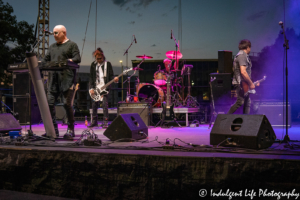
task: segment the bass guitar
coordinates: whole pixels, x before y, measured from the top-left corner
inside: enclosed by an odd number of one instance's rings
[[[249,94],[254,94],[256,93],[255,89],[250,89],[250,88],[247,82],[243,81],[241,83],[242,90],[243,88],[244,96],[247,96]],[[263,77],[263,78],[259,80],[254,82],[253,84],[256,86],[257,86],[257,84],[266,80],[266,76]]]
[[[98,101],[102,101],[103,99],[103,95],[107,95],[109,92],[105,89],[114,82],[114,79],[113,79],[106,84],[102,83],[103,84],[98,84],[97,83],[96,88],[93,88],[89,90],[89,93],[92,99],[97,102]],[[131,69],[124,70],[121,74],[117,76],[118,78],[122,76],[124,74],[132,70],[134,68],[129,68]],[[91,94],[91,90],[94,90],[94,94]]]

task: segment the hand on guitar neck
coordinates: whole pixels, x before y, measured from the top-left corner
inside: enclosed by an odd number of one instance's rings
[[[255,89],[255,86],[259,86],[262,81],[266,80],[266,76],[264,76],[263,79],[259,80],[255,82],[249,86],[248,83],[247,83],[244,81],[241,82],[241,85],[244,92],[244,95],[248,95],[248,93],[256,94],[255,93],[257,92],[253,89]]]
[[[257,82],[252,83],[249,88],[252,90],[253,89],[255,89],[255,87],[260,85],[260,82],[256,81]]]

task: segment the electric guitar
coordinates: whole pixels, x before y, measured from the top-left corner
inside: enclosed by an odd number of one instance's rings
[[[254,94],[256,93],[255,89],[249,89],[249,86],[247,82],[243,81],[241,83],[242,88],[244,92],[244,96],[247,96],[249,94]],[[259,80],[254,82],[253,84],[256,86],[257,84],[266,80],[266,76],[263,77],[263,78]]]
[[[72,99],[71,106],[73,106],[74,101],[76,94],[76,93],[79,88],[79,83],[77,83],[75,87],[75,88]]]
[[[164,121],[173,121],[175,118],[174,109],[173,111],[174,107],[174,104],[172,103],[171,102],[170,85],[171,85],[170,80],[171,80],[171,76],[169,75],[167,79],[167,93],[166,97],[167,95],[166,103],[163,103],[162,108],[163,106],[163,110],[162,112]]]
[[[107,95],[109,92],[105,89],[114,82],[114,79],[113,79],[106,84],[102,83],[103,84],[98,84],[97,83],[96,88],[91,88],[89,91],[89,93],[92,99],[97,102],[98,101],[102,101],[103,99],[103,95]],[[129,68],[131,69],[124,70],[121,74],[117,76],[119,78],[120,77],[124,74],[132,70],[134,68]],[[94,94],[91,94],[91,90],[94,90]]]

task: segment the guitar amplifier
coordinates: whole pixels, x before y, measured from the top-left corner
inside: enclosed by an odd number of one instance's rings
[[[256,114],[261,114],[265,115],[268,118],[270,122],[273,127],[281,127],[286,126],[286,102],[271,100],[264,100],[260,101],[254,101],[253,104],[253,113]],[[291,127],[291,106],[289,102],[288,105],[288,127]]]
[[[152,104],[148,103],[140,103],[142,102],[131,103],[119,102],[118,105],[118,112],[117,110],[118,115],[123,114],[134,113],[138,113],[146,125],[146,126],[150,126],[150,120],[152,116]]]

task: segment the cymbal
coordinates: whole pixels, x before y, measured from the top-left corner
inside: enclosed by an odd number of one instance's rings
[[[176,59],[176,51],[167,51],[166,53],[166,57],[170,59]],[[181,51],[177,51],[177,59],[183,58],[182,57],[182,53],[179,52]]]
[[[136,67],[132,69],[135,71],[136,70],[138,70],[139,71],[144,69]]]
[[[145,59],[150,59],[154,57],[150,56],[148,56],[144,54],[145,55],[139,55],[135,57]]]

